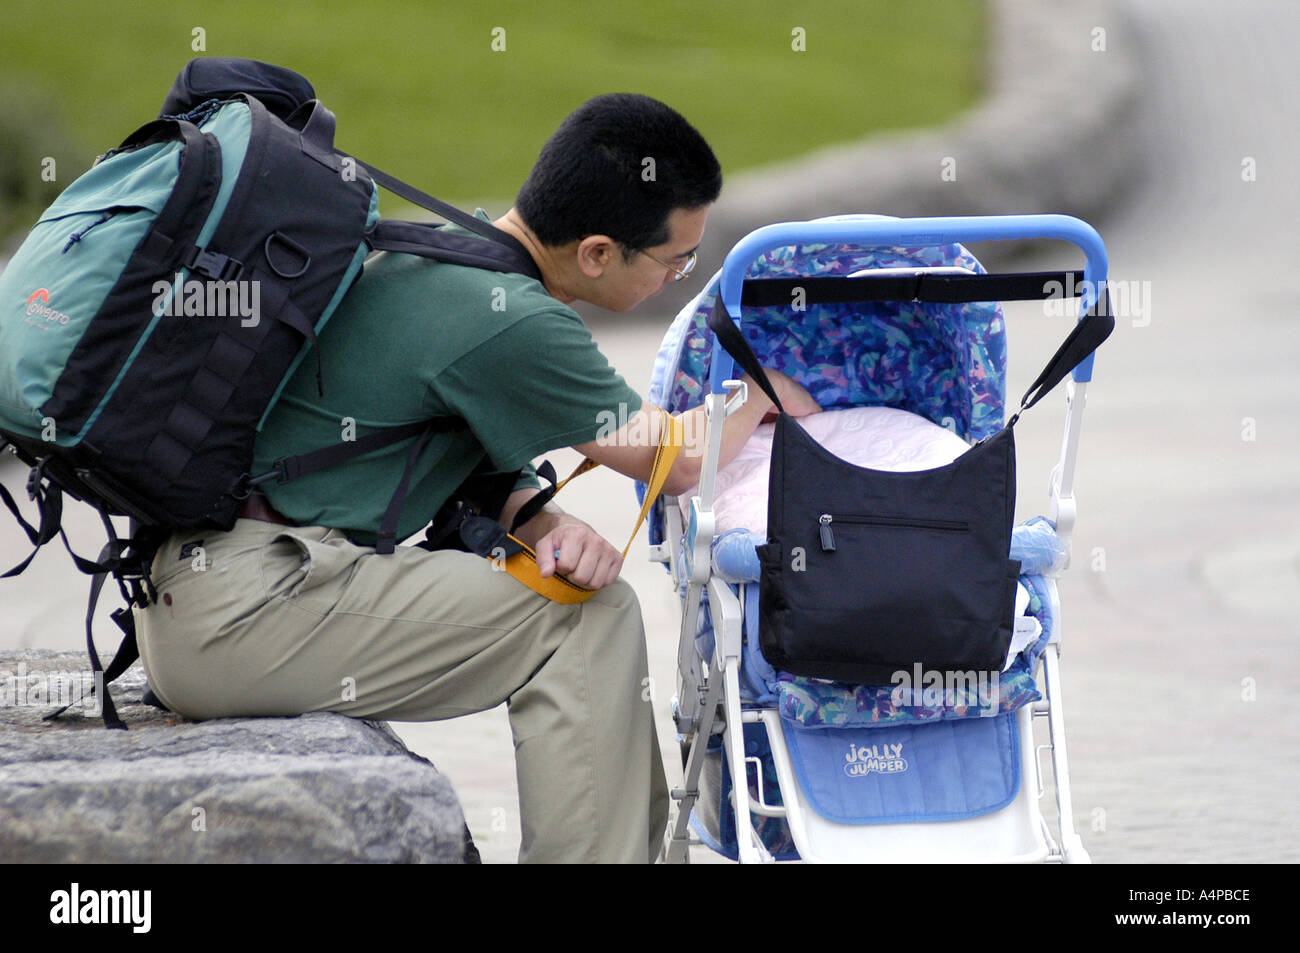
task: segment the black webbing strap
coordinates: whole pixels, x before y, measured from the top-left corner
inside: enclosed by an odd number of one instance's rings
[[[1102,287],[1096,302],[1077,323],[1026,393],[1020,408],[1007,422],[1007,426],[1013,426],[1020,414],[1036,403],[1059,383],[1074,368],[1107,339],[1114,326],[1114,319],[1110,312],[1107,291]],[[707,323],[724,348],[760,387],[783,414],[783,408],[752,348],[722,305],[721,294],[718,294]]]
[[[326,448],[276,460],[271,470],[247,481],[247,487],[251,488],[271,480],[284,483],[413,437],[418,438],[409,449],[402,476],[382,519],[375,548],[377,553],[390,554],[395,551],[396,534],[402,508],[417,459],[434,434],[464,429],[467,425],[460,417],[444,417],[384,429],[355,440],[342,442]]]
[[[377,250],[405,253],[451,263],[467,265],[493,271],[521,273],[540,281],[541,275],[534,261],[516,241],[513,248],[474,237],[445,232],[439,224],[391,220],[380,220],[367,235],[370,246]]]
[[[177,179],[172,194],[141,241],[137,255],[155,265],[161,275],[178,271],[190,249],[179,240],[197,234],[218,193],[222,176],[221,151],[215,136],[202,132],[191,122],[180,120],[155,120],[140,129],[118,148],[123,149],[155,139],[178,139],[183,143]]]
[[[440,421],[433,421],[428,424],[408,451],[406,462],[401,478],[382,519],[375,547],[376,553],[386,555],[391,554],[395,551],[396,537],[400,516],[416,461],[434,433],[443,428],[435,426]]]
[[[857,277],[833,276],[751,279],[743,281],[741,302],[744,307],[790,306],[796,300],[803,304],[824,304],[875,301],[911,301],[947,304],[989,301],[1034,300],[1077,295],[1083,284],[1083,271],[1069,272],[1033,272],[977,275],[941,274],[937,273],[865,275]]]
[[[248,272],[248,277],[259,284],[261,308],[256,338],[260,340],[268,332],[261,327],[261,321],[268,317],[272,320],[287,325],[298,333],[313,347],[318,343],[314,325],[301,311],[293,301],[289,281],[252,267]],[[242,328],[241,340],[252,341],[254,336],[249,334],[246,328]]]
[[[114,613],[112,618],[124,632],[124,638],[108,669],[104,669],[94,642],[93,631],[94,614],[103,585],[109,573],[105,571],[93,573],[85,622],[87,645],[93,675],[96,679],[90,690],[92,694],[101,686],[101,712],[106,727],[123,730],[127,727],[118,716],[107,685],[120,675],[139,656],[134,626],[134,620],[129,606]],[[101,550],[98,563],[108,565],[119,559],[126,543],[114,536]],[[45,716],[43,720],[53,720],[82,700],[77,700]]]
[[[523,245],[513,236],[498,228],[444,202],[358,159],[352,158],[368,172],[374,181],[385,188],[412,203],[435,212],[448,220],[476,233],[493,242],[509,247],[526,261],[532,264],[532,259]],[[524,273],[540,279],[535,263]]]
[[[538,477],[550,483],[550,487],[541,490],[521,506],[512,523],[509,532],[514,533],[519,527],[524,525],[539,513],[542,509],[555,495],[558,489],[557,473],[549,460],[543,462],[536,470]]]
[[[272,470],[248,481],[248,486],[253,487],[273,479],[283,483],[299,478],[304,475],[326,469],[348,460],[413,437],[418,437],[409,450],[402,477],[382,519],[376,549],[381,555],[394,552],[397,526],[416,460],[434,434],[464,429],[466,422],[459,417],[443,417],[380,430],[353,441],[347,441],[315,451],[275,460]]]
[[[708,318],[708,325],[724,349],[755,381],[783,414],[784,409],[756,355],[736,324],[724,308],[720,291],[716,296],[714,306]]]
[[[62,492],[55,484],[41,485],[39,466],[32,470],[28,483],[29,495],[36,502],[40,516],[38,527],[32,527],[21,514],[13,497],[4,485],[0,484],[0,498],[16,519],[34,547],[33,551],[21,562],[0,576],[4,578],[20,575],[33,560],[42,547],[61,532]]]
[[[129,540],[122,540],[117,534],[109,515],[101,510],[99,514],[109,538],[95,562],[73,554],[65,534],[60,533],[77,567],[92,576],[85,621],[87,650],[95,680],[89,694],[101,691],[101,712],[106,727],[124,730],[128,727],[119,717],[107,686],[121,675],[139,656],[132,606],[146,607],[157,595],[149,579],[149,570],[159,542],[167,534],[156,529],[144,528],[133,522]],[[94,615],[103,586],[110,574],[117,581],[126,605],[111,613],[110,617],[125,636],[108,667],[103,666],[94,641],[93,627]],[[82,700],[83,696],[46,716],[44,720],[53,720]]]
[[[117,548],[112,548],[102,552],[97,560],[91,560],[78,555],[72,548],[65,531],[61,528],[58,533],[62,539],[66,549],[78,570],[89,575],[93,575],[116,572],[121,566],[121,556],[126,544],[122,544]]]
[[[1022,398],[1020,409],[1008,421],[1006,426],[1012,426],[1023,412],[1031,407],[1063,380],[1066,375],[1106,340],[1114,328],[1114,318],[1110,311],[1107,288],[1102,287],[1095,302],[1082,319],[1078,322]]]
[[[273,479],[283,483],[317,471],[322,470],[389,445],[418,436],[426,431],[435,432],[463,429],[466,423],[460,418],[449,417],[426,421],[421,421],[379,430],[353,441],[346,441],[318,450],[276,460],[271,470],[250,480],[248,485],[255,486]]]

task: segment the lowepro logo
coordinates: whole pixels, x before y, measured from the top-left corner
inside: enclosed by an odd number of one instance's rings
[[[850,741],[848,752],[845,756],[844,772],[850,777],[862,777],[871,773],[892,774],[908,771],[908,762],[902,758],[903,743],[856,746]]]
[[[69,324],[71,317],[67,314],[47,306],[50,299],[50,292],[44,288],[39,288],[29,296],[26,303],[25,314],[29,317],[41,317],[47,322],[56,323],[63,325]]]

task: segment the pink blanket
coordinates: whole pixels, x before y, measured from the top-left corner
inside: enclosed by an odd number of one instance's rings
[[[946,465],[969,448],[965,441],[950,431],[910,412],[884,407],[861,407],[826,411],[799,419],[799,424],[820,444],[842,459],[860,466],[889,471],[917,471]],[[735,459],[718,473],[715,489],[716,534],[739,528],[766,535],[769,465],[775,424],[760,425]],[[685,515],[689,512],[689,499],[699,491],[695,488],[679,498]]]

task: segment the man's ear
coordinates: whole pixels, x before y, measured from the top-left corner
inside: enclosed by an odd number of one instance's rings
[[[599,278],[610,265],[614,256],[621,253],[618,243],[606,235],[589,235],[579,241],[577,249],[577,263],[580,270],[589,278]]]

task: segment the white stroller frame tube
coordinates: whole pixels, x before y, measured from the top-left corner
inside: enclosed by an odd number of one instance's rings
[[[747,386],[738,381],[728,381],[737,385],[738,391],[729,397],[711,394],[706,397],[706,450],[701,472],[700,493],[692,498],[690,523],[687,532],[685,609],[680,633],[678,658],[679,678],[689,673],[693,684],[700,687],[704,681],[694,643],[697,628],[701,594],[711,574],[711,545],[714,537],[713,490],[721,450],[722,422],[747,400]],[[698,691],[687,691],[679,696],[678,727],[691,726],[699,719]],[[676,539],[669,539],[670,546],[676,547]],[[675,568],[678,559],[670,557]]]
[[[1060,860],[1065,863],[1091,863],[1091,859],[1074,827],[1072,801],[1065,736],[1065,728],[1059,666],[1059,637],[1053,637],[1042,657],[1042,667],[1045,685],[1050,746],[1052,750],[1052,762],[1058,812],[1058,827],[1061,835]],[[1059,625],[1055,636],[1059,636]],[[1035,705],[1035,714],[1039,713]]]
[[[1063,569],[1068,567],[1077,509],[1073,487],[1083,413],[1086,402],[1087,382],[1066,380],[1067,406],[1066,420],[1059,462],[1052,471],[1049,492],[1049,517],[1055,526],[1057,534],[1065,546],[1067,555]]]
[[[735,700],[736,714],[727,713],[727,728],[740,732],[738,686],[743,610],[727,586],[711,576],[711,545],[714,537],[713,490],[720,458],[723,422],[747,401],[747,387],[743,382],[730,380],[725,383],[738,389],[728,397],[714,393],[705,396],[706,446],[698,495],[692,498],[686,550],[686,591],[678,654],[678,708],[675,716],[679,734],[692,737],[683,788],[671,792],[679,807],[666,835],[662,857],[667,863],[684,862],[690,841],[688,827],[691,810],[699,796],[698,781],[703,762],[703,750],[712,734],[724,682],[728,700]],[[715,651],[711,670],[702,669],[695,643],[701,600],[707,583],[715,634]],[[670,557],[676,578],[677,557],[675,553]],[[670,551],[678,546],[677,540],[669,537]],[[743,781],[744,761],[741,757],[740,772]],[[743,740],[738,749],[743,756]]]

